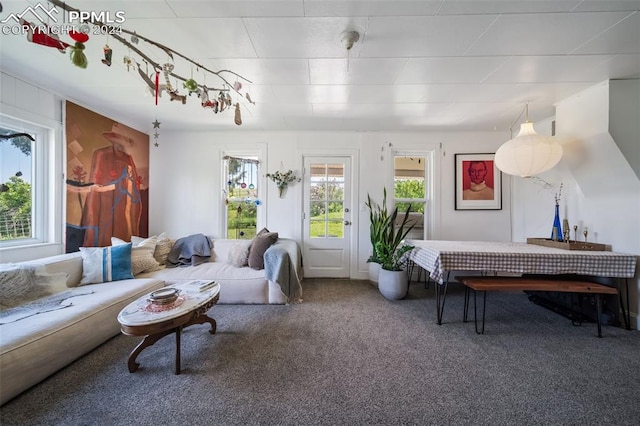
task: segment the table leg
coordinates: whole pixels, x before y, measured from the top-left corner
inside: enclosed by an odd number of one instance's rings
[[[181,357],[181,331],[183,327],[181,326],[176,328],[176,348],[175,369],[175,374],[179,376],[181,369],[180,361]]]
[[[176,329],[171,329],[157,334],[145,336],[143,340],[136,346],[130,354],[128,360],[128,368],[130,373],[134,373],[138,368],[140,364],[135,361],[137,357],[145,348],[150,346],[154,344],[163,337],[174,332]]]
[[[437,324],[440,325],[442,324],[442,320],[448,285],[450,270],[446,274],[445,280],[443,284],[435,284],[436,288],[437,320]],[[442,285],[445,289],[440,289]]]
[[[216,320],[204,314],[193,319],[188,323],[185,326],[185,327],[196,324],[201,324],[208,323],[211,325],[210,334],[214,334],[216,333],[217,325]]]

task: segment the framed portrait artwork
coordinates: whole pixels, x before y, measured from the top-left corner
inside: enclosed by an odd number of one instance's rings
[[[455,154],[455,210],[502,210],[501,172],[496,168],[494,160],[495,154],[485,153],[487,154]]]

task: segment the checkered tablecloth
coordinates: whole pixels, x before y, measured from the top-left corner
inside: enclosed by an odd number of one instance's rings
[[[502,242],[424,240],[423,240],[406,240],[416,248],[410,252],[410,259],[429,272],[432,279],[441,284],[447,271],[471,271],[502,272],[526,274],[573,274],[622,278],[634,278],[636,269],[637,255],[603,251],[588,251],[566,250],[524,243]]]

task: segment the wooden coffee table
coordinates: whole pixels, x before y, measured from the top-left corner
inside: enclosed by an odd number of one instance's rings
[[[149,301],[150,295],[146,295],[127,305],[118,315],[118,320],[121,325],[121,330],[125,335],[140,336],[146,336],[133,350],[128,359],[128,368],[131,374],[138,369],[139,365],[136,361],[137,356],[147,347],[152,345],[163,337],[172,333],[176,333],[176,344],[175,375],[180,374],[180,342],[182,329],[191,325],[207,323],[211,324],[210,334],[215,334],[217,325],[215,320],[206,314],[209,309],[216,304],[219,298],[220,285],[216,284],[201,291],[201,286],[213,282],[197,280],[169,286],[180,290],[179,297],[175,302],[165,305],[158,305]]]

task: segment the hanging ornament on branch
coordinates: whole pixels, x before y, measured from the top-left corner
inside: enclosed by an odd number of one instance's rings
[[[81,32],[77,32],[72,30],[69,34],[70,36],[75,42],[74,46],[70,46],[71,50],[71,59],[73,64],[83,69],[87,68],[88,62],[87,58],[84,52],[85,47],[84,43],[90,38],[87,34]]]
[[[101,62],[106,65],[111,67],[112,59],[112,50],[107,43],[103,48],[104,57],[105,57]]]
[[[57,49],[64,54],[66,50],[70,45],[67,43],[60,41],[58,35],[52,33],[46,24],[35,25],[23,19],[20,19],[20,26],[25,29],[27,34],[27,40],[33,43],[48,47],[52,47]]]

